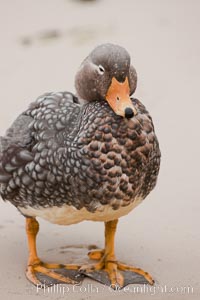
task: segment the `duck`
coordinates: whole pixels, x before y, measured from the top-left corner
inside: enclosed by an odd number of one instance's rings
[[[43,94],[30,104],[26,110],[20,114],[0,140],[0,195],[4,201],[8,201],[17,208],[20,213],[25,219],[25,225],[28,244],[28,260],[26,270],[26,278],[35,285],[40,285],[44,283],[38,275],[46,276],[50,282],[76,284],[79,276],[89,277],[115,288],[121,288],[130,283],[134,283],[134,276],[139,276],[141,282],[153,285],[154,281],[150,274],[139,268],[118,261],[115,254],[115,236],[119,218],[128,214],[147,197],[156,184],[160,166],[160,159],[161,155],[158,141],[151,116],[143,104],[137,99],[133,97],[137,84],[137,73],[131,62],[130,54],[123,46],[108,43],[97,46],[83,61],[75,77],[75,84],[76,94],[69,92],[51,92]],[[62,225],[70,225],[85,221],[105,222],[105,244],[103,249],[92,249],[88,254],[89,258],[96,261],[82,265],[49,263],[43,261],[38,257],[36,238],[39,231],[39,217],[52,223]],[[61,269],[66,271],[68,275],[62,275]],[[69,272],[75,272],[76,276],[72,277]]]

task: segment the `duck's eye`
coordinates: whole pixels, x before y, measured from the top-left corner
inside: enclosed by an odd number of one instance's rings
[[[98,66],[98,71],[100,75],[103,75],[105,71],[104,67],[101,65]]]

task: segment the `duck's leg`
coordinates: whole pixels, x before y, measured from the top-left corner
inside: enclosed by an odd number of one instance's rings
[[[109,278],[110,284],[113,288],[118,288],[122,287],[128,283],[144,283],[148,283],[152,285],[154,282],[151,276],[146,272],[138,268],[126,265],[121,263],[116,260],[114,245],[115,236],[118,220],[112,220],[114,221],[105,222],[105,249],[101,250],[97,249],[89,252],[89,257],[92,259],[100,259],[100,261],[96,264],[89,265],[85,265],[80,268],[80,272],[90,277],[107,284],[107,280],[105,280],[104,276],[101,270],[105,271]],[[140,276],[140,280],[138,282],[137,274]],[[144,278],[142,282],[141,278]],[[95,274],[96,271],[97,277]]]
[[[75,265],[71,265],[51,264],[45,263],[40,260],[37,254],[36,243],[36,237],[39,230],[39,225],[38,221],[34,218],[26,218],[26,230],[28,242],[29,254],[28,263],[26,271],[26,275],[27,277],[33,284],[38,285],[43,285],[38,279],[36,275],[37,273],[41,273],[47,277],[60,282],[72,284],[76,284],[77,282],[68,277],[66,277],[52,270],[53,269],[65,269],[65,268],[73,270],[77,270],[80,266]]]

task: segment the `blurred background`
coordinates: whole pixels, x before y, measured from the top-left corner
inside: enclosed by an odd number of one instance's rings
[[[199,184],[200,152],[199,116],[200,104],[200,41],[199,37],[200,27],[200,1],[196,0],[92,0],[14,0],[0,0],[0,35],[1,39],[0,56],[0,134],[1,136],[14,120],[36,97],[45,92],[66,90],[74,92],[74,76],[81,62],[96,45],[107,42],[120,44],[128,50],[138,74],[138,86],[134,96],[143,102],[152,115],[162,152],[162,163],[158,184],[155,190],[141,206],[120,221],[117,237],[117,255],[122,260],[144,268],[154,276],[160,286],[175,287],[192,287],[190,299],[198,299],[200,292],[200,271],[199,267],[200,251],[199,220],[200,198]],[[0,263],[1,267],[0,280],[0,295],[9,299],[28,296],[36,297],[36,290],[25,280],[24,273],[27,256],[27,251],[23,218],[13,206],[0,201]],[[103,245],[103,224],[86,222],[68,227],[61,227],[41,221],[41,230],[38,240],[39,255],[49,261],[73,262],[85,259],[88,244]],[[153,297],[157,299],[189,297],[178,292],[161,294],[159,292]],[[80,293],[70,294],[70,299],[88,299],[92,296]],[[116,294],[110,293],[107,289],[102,292],[111,300]],[[117,295],[121,299],[134,297],[131,293]],[[138,293],[138,299],[146,298],[150,294]],[[95,299],[100,299],[103,294],[94,294]],[[47,295],[54,300],[54,295]],[[86,280],[84,284],[91,282]]]

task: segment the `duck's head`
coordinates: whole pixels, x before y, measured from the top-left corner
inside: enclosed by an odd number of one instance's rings
[[[130,98],[136,88],[137,80],[137,74],[130,62],[130,55],[123,47],[112,44],[104,44],[95,48],[83,62],[79,70],[76,75],[75,82],[75,86],[79,97],[86,101],[92,101],[96,100],[103,101],[107,101],[110,106],[116,114],[126,118],[131,118],[138,113],[137,112]]]

